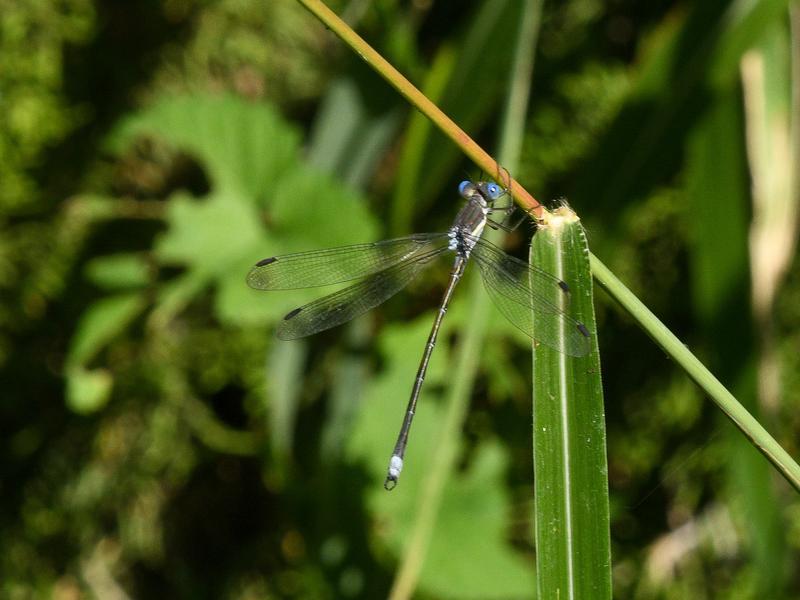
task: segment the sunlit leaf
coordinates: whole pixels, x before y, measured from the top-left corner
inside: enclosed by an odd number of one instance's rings
[[[70,370],[67,374],[66,402],[69,408],[78,414],[92,414],[105,406],[110,396],[113,383],[113,376],[107,369],[87,370],[79,367]]]
[[[184,265],[204,275],[217,278],[233,264],[258,246],[262,234],[258,212],[253,204],[234,194],[219,192],[199,201],[186,196],[176,196],[170,202],[167,215],[168,231],[158,239],[155,248],[156,254],[162,263],[173,265]]]
[[[98,286],[108,289],[116,289],[145,286],[149,279],[149,267],[142,255],[128,254],[118,254],[98,257],[91,260],[85,267],[87,277]]]
[[[275,187],[269,206],[270,228],[239,253],[237,262],[232,262],[216,276],[219,288],[216,300],[217,311],[220,317],[231,323],[254,323],[277,319],[298,305],[328,292],[330,288],[298,290],[276,293],[258,292],[248,288],[244,282],[245,275],[255,262],[270,256],[335,246],[373,241],[377,238],[377,224],[366,208],[360,196],[336,183],[327,176],[300,169],[285,174]]]
[[[138,136],[148,135],[170,143],[177,149],[190,153],[210,172],[213,187],[224,192],[240,194],[261,205],[282,173],[297,162],[299,147],[299,134],[269,104],[248,102],[235,96],[225,95],[190,95],[161,99],[149,108],[134,115],[121,123],[109,141],[110,147],[119,153]]]
[[[433,356],[411,435],[402,476],[397,489],[388,494],[382,487],[388,461],[402,418],[417,366],[433,316],[428,314],[411,324],[387,329],[382,336],[382,351],[392,359],[388,367],[369,387],[362,402],[348,448],[349,458],[365,465],[374,486],[368,493],[373,515],[382,523],[380,538],[400,556],[407,541],[418,505],[420,488],[426,473],[427,464],[444,418],[442,406],[436,403],[434,390],[438,383],[449,381],[447,344],[440,344]],[[445,487],[440,513],[420,575],[419,588],[433,594],[463,598],[508,598],[528,595],[534,586],[532,567],[510,549],[505,539],[508,497],[502,482],[507,459],[500,445],[483,444],[476,451],[466,472],[450,480]],[[447,339],[448,333],[459,319],[455,313],[463,310],[462,303],[455,302],[442,327],[441,339]],[[458,539],[459,551],[453,552],[452,540]]]
[[[243,283],[248,269],[262,258],[291,252],[375,240],[377,227],[361,197],[326,175],[319,174],[300,161],[297,133],[269,105],[250,103],[232,96],[198,96],[169,97],[122,123],[110,143],[118,151],[138,136],[147,134],[171,143],[176,149],[191,153],[210,174],[212,190],[205,198],[194,198],[182,192],[170,198],[166,212],[167,230],[158,237],[155,248],[157,259],[164,265],[184,267],[187,272],[180,285],[167,284],[160,294],[154,322],[161,322],[185,307],[195,296],[210,287],[216,287],[215,304],[218,316],[226,323],[263,323],[278,318],[301,301],[310,300],[314,292],[302,291],[282,295],[256,294]]]

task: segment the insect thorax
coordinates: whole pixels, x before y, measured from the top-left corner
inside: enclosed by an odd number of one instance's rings
[[[473,233],[461,227],[453,226],[448,232],[449,243],[448,248],[465,257],[468,257],[477,240]],[[479,231],[477,235],[481,235]]]

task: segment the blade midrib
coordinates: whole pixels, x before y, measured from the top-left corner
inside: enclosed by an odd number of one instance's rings
[[[563,351],[557,353],[559,363],[558,374],[559,396],[562,432],[562,451],[563,461],[562,470],[564,482],[563,488],[564,492],[564,506],[566,537],[567,546],[566,551],[567,556],[568,598],[575,599],[574,568],[573,527],[570,451],[569,406],[568,407],[569,388],[567,378],[567,356]],[[555,253],[557,272],[558,279],[564,280],[563,251],[560,243]],[[560,339],[565,340],[564,323],[562,319],[559,326],[561,330]]]

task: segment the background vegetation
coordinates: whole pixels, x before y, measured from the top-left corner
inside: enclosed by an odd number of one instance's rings
[[[459,376],[448,367],[468,318],[457,293],[435,353],[401,484],[391,495],[381,489],[384,470],[444,278],[433,276],[351,325],[292,344],[271,337],[274,320],[315,292],[257,293],[243,285],[248,266],[265,256],[445,228],[458,208],[456,185],[470,169],[457,150],[294,2],[225,0],[119,3],[85,0],[0,3],[0,227],[0,367],[3,386],[0,596],[12,598],[316,598],[385,596],[404,551],[429,451],[443,419],[442,396]],[[517,177],[540,201],[565,195],[585,223],[593,250],[694,350],[794,456],[799,456],[800,284],[795,255],[798,189],[797,116],[800,8],[791,2],[574,0],[545,3],[522,159]],[[599,292],[596,303],[606,400],[614,589],[616,598],[789,598],[799,596],[800,499],[621,311]],[[416,592],[420,598],[526,598],[534,586],[530,358],[526,343],[499,315],[492,321],[462,440],[459,471],[449,480]],[[518,2],[352,1],[330,5],[487,148],[494,144],[520,10]],[[511,242],[524,255],[524,234]]]

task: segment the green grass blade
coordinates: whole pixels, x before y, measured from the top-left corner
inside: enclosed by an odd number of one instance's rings
[[[594,337],[588,356],[572,357],[542,345],[535,347],[533,364],[534,384],[534,446],[536,539],[538,574],[538,595],[542,598],[611,598],[611,573],[608,490],[603,396],[597,343]],[[569,313],[585,323],[591,332],[595,330],[592,296],[592,282],[586,238],[580,222],[572,211],[564,208],[559,210],[535,236],[531,248],[531,262],[567,282],[572,290]]]
[[[756,325],[753,319],[753,305],[747,292],[748,287],[756,293],[766,291],[770,285],[749,285],[749,265],[754,259],[754,227],[763,222],[751,203],[744,144],[745,130],[752,136],[758,125],[752,121],[745,127],[740,102],[732,90],[730,94],[716,97],[692,131],[686,153],[687,209],[694,234],[688,257],[692,275],[691,294],[700,330],[713,345],[708,357],[708,364],[748,411],[764,425],[769,425],[768,415],[759,404],[757,368],[758,353],[757,332],[768,329]],[[746,539],[755,573],[752,596],[762,598],[778,598],[786,575],[784,530],[775,488],[770,483],[772,476],[770,467],[737,431],[727,428],[726,452],[731,457],[726,464],[725,474],[730,501],[748,533]],[[755,170],[751,170],[754,184],[760,182]],[[777,245],[777,236],[773,235],[769,246]],[[776,189],[771,196],[772,204],[777,198]],[[770,260],[778,259],[771,249]],[[756,268],[754,276],[764,272]]]

